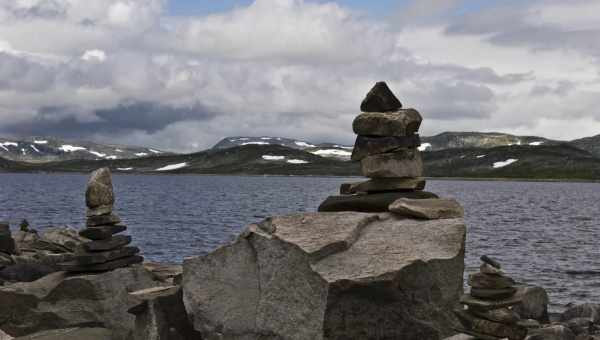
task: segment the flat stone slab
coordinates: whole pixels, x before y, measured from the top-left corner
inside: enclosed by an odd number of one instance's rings
[[[418,178],[379,178],[361,182],[343,184],[340,189],[340,194],[345,195],[360,193],[374,193],[379,192],[402,191],[420,191],[425,188],[426,182],[424,178],[420,177]]]
[[[363,100],[361,104],[361,111],[366,112],[379,112],[394,111],[403,107],[401,103],[389,88],[385,82],[377,82],[372,89],[368,92],[366,96]]]
[[[359,212],[388,212],[389,205],[400,198],[423,199],[437,198],[436,194],[425,191],[416,191],[412,192],[408,191],[406,192],[391,192],[362,195],[353,195],[331,196],[321,203],[317,211],[321,212],[352,211]]]
[[[353,130],[357,135],[368,136],[380,136],[384,137],[393,136],[399,137],[408,136],[417,133],[420,127],[422,120],[420,113],[414,109],[399,109],[401,110],[390,112],[381,112],[363,113],[358,115],[353,122]]]
[[[89,265],[82,265],[75,261],[71,262],[63,263],[58,265],[61,270],[72,272],[97,272],[108,271],[116,269],[143,262],[143,257],[138,255],[129,257],[121,258],[111,261],[99,264]]]
[[[464,217],[464,209],[455,199],[416,199],[400,198],[389,205],[389,211],[404,216],[422,219],[435,219],[458,218]]]
[[[124,231],[128,228],[123,225],[108,225],[104,226],[89,227],[80,231],[79,234],[81,236],[87,238],[91,240],[107,240],[111,238],[113,234],[116,234]]]
[[[361,171],[364,176],[372,178],[382,178],[423,177],[423,162],[419,151],[415,149],[401,149],[394,152],[368,156],[361,160]]]
[[[116,249],[103,252],[86,253],[82,254],[77,254],[75,262],[79,264],[84,265],[98,264],[108,262],[116,259],[133,256],[141,251],[138,247],[124,247]]]
[[[359,161],[368,156],[378,154],[391,152],[397,149],[404,148],[417,148],[421,143],[420,138],[418,134],[414,134],[409,136],[397,137],[380,137],[358,136],[355,142],[351,160],[355,161]]]
[[[493,289],[497,289],[513,287],[516,283],[512,278],[504,276],[497,275],[493,275],[481,273],[475,273],[469,275],[468,282],[469,286],[476,288]]]
[[[98,252],[111,250],[128,245],[132,241],[132,237],[128,235],[116,235],[104,240],[93,241],[85,243],[80,246],[80,249],[85,251],[92,252]]]
[[[521,299],[517,297],[512,297],[507,299],[494,301],[495,300],[486,300],[480,299],[473,297],[468,294],[464,294],[460,299],[460,303],[466,305],[470,307],[477,308],[483,310],[490,310],[502,308],[517,305],[521,303]]]
[[[469,309],[468,312],[473,315],[477,317],[485,319],[490,321],[502,323],[507,324],[515,324],[520,321],[520,316],[509,308],[502,308],[498,309],[486,311],[475,309]]]
[[[466,330],[470,330],[479,334],[494,336],[500,338],[509,338],[515,340],[522,340],[527,336],[528,330],[525,328],[515,324],[509,325],[478,318],[463,310],[455,310],[455,314]]]
[[[510,297],[516,293],[517,289],[512,287],[507,288],[496,289],[476,288],[471,288],[470,295],[476,298],[492,300],[502,300]]]
[[[108,225],[117,224],[121,222],[121,220],[119,216],[115,214],[109,214],[107,215],[91,216],[87,218],[86,223],[87,226],[90,227],[104,225]]]

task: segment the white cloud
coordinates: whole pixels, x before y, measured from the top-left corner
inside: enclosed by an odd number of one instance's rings
[[[82,60],[89,61],[97,61],[101,62],[105,61],[107,57],[105,52],[101,50],[93,49],[94,50],[89,50],[85,51],[83,55],[81,57]]]

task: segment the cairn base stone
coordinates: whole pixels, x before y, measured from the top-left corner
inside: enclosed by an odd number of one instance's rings
[[[205,337],[235,340],[250,339],[328,340],[357,339],[396,339],[411,340],[438,339],[453,334],[452,308],[457,304],[462,288],[462,278],[464,267],[464,243],[466,231],[463,219],[428,221],[397,219],[390,214],[371,214],[346,212],[299,214],[272,218],[259,225],[252,225],[234,242],[202,257],[189,258],[184,261],[183,298],[188,314],[192,316],[195,329],[202,332]]]
[[[82,265],[98,264],[108,262],[117,259],[132,256],[139,253],[140,249],[136,247],[123,247],[120,248],[102,252],[84,253],[78,253],[75,262]]]
[[[323,212],[349,211],[364,212],[388,212],[389,205],[400,198],[423,199],[439,198],[436,194],[425,191],[417,191],[409,192],[391,192],[363,195],[354,195],[330,196],[319,206],[318,211]]]
[[[412,149],[403,149],[393,152],[395,153],[387,153],[369,156],[361,160],[361,171],[364,176],[372,178],[380,178],[419,177],[423,176],[423,164],[421,156],[418,150]]]
[[[421,191],[425,188],[426,182],[424,178],[378,178],[362,182],[342,184],[340,191],[340,194],[344,195],[348,195],[360,193],[373,193],[382,192],[405,191]]]
[[[465,328],[478,333],[494,336],[500,338],[509,338],[513,340],[521,340],[525,338],[528,332],[526,328],[516,325],[510,325],[476,318],[464,310],[458,310],[454,312]]]
[[[106,240],[111,238],[113,234],[116,234],[125,231],[127,228],[123,225],[106,225],[102,226],[90,227],[79,232],[79,235],[92,240]]]

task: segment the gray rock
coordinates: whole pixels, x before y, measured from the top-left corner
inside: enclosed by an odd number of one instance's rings
[[[108,239],[88,242],[82,244],[77,248],[76,252],[99,252],[111,250],[128,245],[131,241],[132,237],[128,235],[117,235]]]
[[[14,338],[5,333],[0,329],[0,340],[10,340],[14,339]],[[0,286],[2,285],[0,281]]]
[[[483,310],[492,310],[507,307],[513,306],[522,303],[520,299],[514,296],[507,299],[501,300],[485,300],[473,297],[468,294],[464,294],[460,299],[460,303],[468,306],[471,308]]]
[[[187,314],[183,303],[181,287],[171,286],[166,287],[158,287],[137,291],[129,294],[140,301],[140,303],[128,311],[136,316],[136,326],[133,338],[136,340],[181,340],[202,339],[201,334],[194,329]]]
[[[0,270],[5,267],[13,264],[14,262],[14,261],[11,255],[6,253],[0,252]]]
[[[342,213],[313,213],[275,217],[270,220],[272,234],[253,224],[233,243],[220,248],[206,256],[185,259],[184,264],[183,286],[185,307],[193,319],[195,328],[208,338],[240,339],[329,339],[333,340],[352,339],[436,339],[453,334],[451,311],[462,291],[462,275],[464,268],[464,244],[466,228],[462,219],[427,221],[396,218],[390,214]]]
[[[0,252],[2,252],[10,254],[14,254],[16,251],[16,245],[15,241],[12,236],[10,231],[9,224],[5,222],[0,222]]]
[[[437,195],[424,191],[417,191],[413,192],[390,192],[365,195],[355,195],[349,196],[345,195],[341,196],[329,196],[318,208],[319,212],[332,212],[345,211],[368,212],[388,212],[389,205],[393,202],[401,198],[422,199],[437,198]]]
[[[479,273],[469,274],[468,282],[469,286],[476,288],[493,289],[509,288],[516,284],[512,278],[504,276]]]
[[[374,86],[368,93],[364,99],[361,104],[361,111],[366,112],[379,112],[394,111],[402,108],[402,104],[400,102],[389,88],[385,82],[377,82]]]
[[[460,204],[454,199],[416,199],[400,198],[389,205],[389,211],[403,216],[422,219],[437,219],[460,218],[464,217],[464,210]]]
[[[137,247],[123,247],[121,248],[115,249],[102,252],[82,253],[77,254],[75,261],[77,263],[83,265],[98,264],[108,262],[116,259],[133,256],[141,250]]]
[[[112,340],[112,332],[105,328],[69,328],[65,329],[61,329],[44,331],[16,338],[13,340]]]
[[[500,275],[498,276],[504,275],[504,272],[501,270],[497,268],[486,263],[482,263],[480,266],[480,271],[482,274],[495,275]]]
[[[80,236],[87,238],[91,240],[106,240],[111,238],[113,234],[117,234],[126,230],[126,226],[122,225],[106,225],[104,226],[89,227],[79,232]]]
[[[522,302],[519,306],[515,306],[514,310],[523,318],[536,320],[542,323],[548,323],[549,321],[548,309],[549,299],[547,292],[542,287],[532,286],[522,286],[517,289],[516,297],[520,298]]]
[[[54,228],[47,229],[40,235],[40,241],[46,242],[55,245],[57,245],[68,251],[73,252],[77,249],[78,246],[90,240],[82,237],[78,234],[78,231],[73,228],[69,227],[58,227]]]
[[[346,195],[360,193],[374,193],[379,192],[402,191],[420,191],[425,188],[426,182],[424,178],[378,178],[362,182],[343,184],[340,190],[341,195]]]
[[[529,330],[529,335],[526,340],[575,340],[575,334],[568,328],[564,326],[560,325],[555,325],[537,329],[533,329]]]
[[[97,264],[82,264],[77,260],[58,264],[59,268],[65,271],[82,273],[83,272],[98,272],[109,271],[125,267],[143,262],[143,257],[136,255],[134,256],[130,256],[118,258],[110,261]],[[128,250],[128,252],[133,252],[132,250]],[[137,249],[135,247],[130,247]]]
[[[398,111],[390,112],[364,113],[358,115],[353,122],[353,131],[358,135],[367,136],[371,136],[392,137],[390,136],[402,137],[417,133],[420,127],[422,120],[420,113],[414,109],[403,109]]]
[[[178,284],[176,280],[180,279],[183,273],[183,269],[182,265],[178,264],[169,264],[149,262],[144,262],[143,265],[149,272],[151,272],[154,278],[159,281],[171,284]]]
[[[578,305],[567,309],[566,311],[561,314],[560,319],[561,321],[565,322],[575,318],[582,318],[580,317],[589,318],[593,323],[597,324],[600,323],[600,304],[592,303],[586,303],[584,304]]]
[[[523,327],[530,329],[534,329],[541,328],[541,324],[537,320],[531,319],[523,319],[519,321],[518,320],[518,324]]]
[[[86,214],[87,217],[91,217],[105,215],[111,214],[113,210],[113,206],[111,205],[107,205],[103,206],[100,206],[92,209],[88,208]]]
[[[473,315],[477,317],[485,319],[490,321],[502,323],[507,324],[514,324],[520,321],[520,316],[512,310],[508,308],[502,308],[498,309],[486,311],[475,309],[469,309],[468,312]]]
[[[359,161],[368,156],[378,154],[391,152],[398,149],[405,148],[417,148],[420,144],[420,138],[418,134],[414,134],[409,136],[397,137],[378,137],[358,136],[356,140],[351,158],[354,161]]]
[[[157,284],[152,278],[151,274],[140,266],[128,267],[100,274],[67,276],[65,272],[57,272],[46,276],[39,280],[28,283],[18,283],[6,286],[0,287],[0,327],[8,334],[12,336],[21,336],[45,330],[80,327],[104,327],[113,331],[113,340],[125,340],[134,330],[135,317],[126,311],[139,302],[128,294],[129,292],[152,287]]]
[[[107,214],[109,215],[92,216],[87,218],[87,219],[86,223],[87,227],[91,227],[105,225],[112,225],[117,224],[121,222],[121,220],[119,216],[115,214]]]
[[[481,261],[490,265],[498,269],[501,269],[501,264],[496,260],[492,258],[487,255],[484,255],[480,257]]]
[[[466,311],[462,310],[456,310],[455,313],[459,320],[466,329],[479,333],[487,335],[495,336],[499,338],[509,338],[515,340],[521,340],[525,338],[528,332],[527,329],[516,324],[510,325],[477,318],[473,316]]]
[[[392,153],[385,153],[366,157],[361,160],[361,171],[364,176],[372,178],[387,178],[391,177],[395,178],[402,177],[423,177],[423,165],[421,156],[419,151],[412,149],[402,149]]]
[[[41,238],[37,233],[33,232],[19,231],[12,232],[12,236],[16,243],[18,251],[34,250],[36,242]]]
[[[594,325],[592,321],[588,318],[582,317],[578,318],[574,318],[566,322],[566,326],[576,335],[582,335],[580,334],[586,335],[591,334],[594,329]]]
[[[56,269],[49,265],[38,263],[20,263],[7,266],[0,271],[0,279],[3,279],[4,281],[21,282],[31,282],[39,279],[47,275],[56,271]]]
[[[89,180],[86,191],[86,204],[88,208],[92,209],[104,206],[112,206],[114,203],[114,196],[112,183],[110,169],[106,167],[93,171]]]

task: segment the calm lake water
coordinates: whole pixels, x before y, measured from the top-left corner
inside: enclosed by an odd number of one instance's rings
[[[457,198],[465,207],[468,227],[467,246],[467,272],[478,270],[478,256],[488,254],[500,259],[508,274],[520,281],[545,287],[551,296],[552,310],[557,311],[570,302],[580,303],[600,300],[600,183],[556,183],[430,180],[427,189],[442,196]],[[328,195],[336,193],[341,183],[350,180],[342,178],[200,176],[161,176],[115,175],[113,179],[117,198],[117,212],[129,227],[128,232],[133,235],[135,244],[141,247],[147,260],[179,263],[184,257],[204,254],[233,238],[245,225],[262,220],[266,216],[296,212],[315,211],[320,202]],[[0,174],[0,220],[11,220],[14,228],[21,218],[27,218],[35,228],[42,229],[48,225],[70,225],[77,228],[83,228],[85,218],[84,193],[87,176],[68,174]]]

